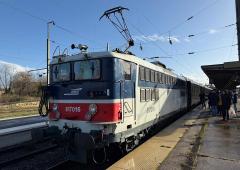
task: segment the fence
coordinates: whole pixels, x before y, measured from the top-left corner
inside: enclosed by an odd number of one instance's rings
[[[38,109],[39,101],[29,101],[27,102],[23,102],[7,103],[1,104],[0,102],[0,118],[14,117],[18,117],[30,115],[37,115],[38,113]]]

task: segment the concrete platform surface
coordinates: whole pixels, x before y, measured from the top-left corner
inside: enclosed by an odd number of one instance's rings
[[[213,117],[210,115],[208,110],[202,110],[198,107],[175,122],[141,145],[107,169],[115,170],[122,169],[145,169],[176,170],[180,169],[187,170],[193,169],[202,170],[224,170],[228,169],[235,170],[240,170],[240,118],[236,117],[232,118],[228,121],[222,121],[222,117]]]
[[[240,170],[240,118],[235,118],[231,120],[227,121],[222,121],[220,117],[214,117],[209,119],[207,125],[200,149],[198,153],[197,164],[196,169],[201,170],[205,169],[222,170],[229,169],[234,170],[232,169]]]
[[[196,109],[192,112],[187,114],[179,119],[169,126],[164,129],[144,143],[128,154],[120,160],[118,161],[110,167],[108,168],[109,170],[128,169],[157,169],[160,165],[166,158],[176,145],[181,139],[185,133],[194,123],[199,114],[198,110],[200,109]]]

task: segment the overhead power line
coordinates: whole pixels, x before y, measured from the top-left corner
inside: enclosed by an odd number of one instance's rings
[[[202,53],[206,53],[207,52],[219,50],[229,48],[233,48],[231,47],[239,45],[237,44],[232,44],[234,45],[229,45],[223,46],[212,48],[200,50],[193,51],[185,53],[181,53],[170,55],[166,55],[169,56],[175,56],[188,55],[192,55]]]
[[[166,31],[160,33],[159,35],[161,36],[167,34],[168,34],[179,28],[193,19],[197,16],[204,12],[206,10],[218,3],[218,2],[222,0],[216,0],[214,1],[203,8],[199,10],[195,13],[192,15],[188,17],[184,20],[178,23]],[[155,24],[147,17],[143,14],[141,12],[141,14],[146,20],[148,22],[154,27],[158,30],[159,30]]]
[[[232,55],[232,53],[235,37],[236,39],[237,33],[237,29],[235,32],[234,30],[232,41],[232,46],[229,51],[229,57],[228,55],[229,59]]]
[[[48,68],[40,68],[38,69],[29,70],[26,72],[32,72],[45,70]]]
[[[166,58],[173,57],[173,55],[169,55],[165,50],[164,51],[162,47],[161,49],[161,46],[157,43],[153,41],[151,41],[151,43],[163,52],[166,56],[161,56]],[[193,71],[187,67],[176,59],[174,58],[172,58],[173,60],[174,61],[179,65],[183,66],[181,67],[183,68],[187,71],[191,71],[189,70]],[[131,24],[134,29],[141,34],[143,34],[145,36],[143,32],[138,28]]]
[[[19,12],[32,18],[42,22],[45,24],[48,22],[50,21],[46,19],[33,14],[21,8],[17,7],[14,6],[8,3],[1,1],[0,0],[0,4],[4,6]],[[72,35],[77,36],[82,39],[85,39],[91,42],[92,42],[96,43],[100,45],[101,44],[102,46],[102,43],[98,42],[98,40],[91,40],[85,37],[78,33],[71,30],[70,29],[58,24],[55,21],[55,27]]]
[[[28,16],[40,21],[44,22],[45,23],[49,21],[41,17],[34,15],[27,11],[20,8],[14,6],[10,4],[3,1],[0,1],[0,5],[1,4],[7,7],[17,11]]]
[[[209,30],[201,31],[197,33],[186,35],[188,36],[179,36],[182,37],[188,37],[189,38],[197,36],[204,34],[211,33],[210,31],[212,30],[210,29]],[[217,31],[230,28],[236,25],[236,23],[234,23],[232,24],[226,25],[221,27],[213,28],[211,29],[215,31]]]

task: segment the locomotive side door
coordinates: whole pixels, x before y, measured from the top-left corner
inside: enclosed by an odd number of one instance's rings
[[[133,120],[135,120],[136,116],[135,109],[136,104],[135,103],[135,93],[136,75],[136,64],[122,60],[121,63],[122,67],[123,81],[121,87],[121,93],[122,99],[121,99],[123,115],[123,120],[129,119]]]

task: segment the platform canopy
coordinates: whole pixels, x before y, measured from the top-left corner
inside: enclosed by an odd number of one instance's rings
[[[210,65],[205,65],[201,66],[202,69],[209,79],[209,84],[214,84],[217,89],[235,89],[236,87],[236,86],[240,85],[240,62],[238,61],[234,61],[236,62],[226,62],[222,64]]]

